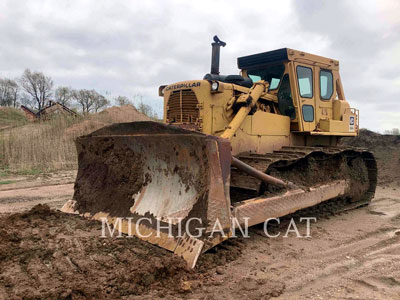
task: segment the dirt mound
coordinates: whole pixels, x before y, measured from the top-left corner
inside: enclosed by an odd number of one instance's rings
[[[114,106],[103,111],[97,114],[93,115],[93,118],[97,119],[100,115],[103,119],[106,115],[106,118],[110,118],[113,122],[113,123],[124,122],[148,121],[152,120],[151,119],[145,115],[139,112],[134,106],[130,105],[126,105],[122,106]]]
[[[8,216],[0,219],[0,293],[0,299],[114,299],[129,295],[139,295],[150,291],[161,291],[165,289],[177,292],[184,291],[184,283],[199,277],[194,271],[188,269],[185,261],[158,247],[145,243],[134,237],[130,238],[100,238],[101,232],[101,223],[84,219],[78,216],[64,214],[51,210],[47,205],[38,205],[28,212]]]
[[[114,106],[104,110],[98,113],[90,115],[85,118],[80,122],[76,123],[66,130],[66,134],[75,136],[89,133],[100,128],[110,124],[117,123],[128,122],[147,121],[151,121],[151,119],[145,115],[139,112],[134,106],[130,105],[125,105],[123,106]]]
[[[377,161],[378,167],[378,178],[379,184],[388,185],[394,182],[400,183],[400,135],[384,135],[370,131],[366,129],[361,129],[358,137],[352,138],[343,138],[340,144],[349,146],[366,148],[373,152]]]
[[[348,145],[356,147],[364,147],[369,149],[372,151],[379,148],[384,147],[389,147],[396,148],[400,147],[400,135],[384,135],[371,131],[367,129],[361,129],[358,137],[350,138],[343,138],[341,142],[344,145]]]
[[[88,220],[76,215],[69,215],[51,209],[46,205],[39,204],[26,212],[3,216],[0,221],[0,299],[118,299],[129,296],[133,299],[140,299],[145,295],[155,298],[171,298],[167,295],[182,295],[183,299],[187,293],[202,294],[201,286],[216,286],[213,276],[217,267],[225,268],[227,264],[239,258],[244,251],[245,244],[243,239],[231,239],[219,245],[201,256],[195,269],[189,269],[184,260],[161,248],[142,241],[135,237],[111,238],[101,238],[102,224],[97,221]]]

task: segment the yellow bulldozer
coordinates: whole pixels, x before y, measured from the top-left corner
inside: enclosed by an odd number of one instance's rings
[[[339,61],[287,48],[237,58],[240,75],[219,75],[220,47],[226,46],[216,35],[212,44],[211,72],[202,79],[179,82],[159,87],[159,93],[164,99],[164,122],[140,122],[113,124],[76,139],[79,165],[73,200],[66,204],[62,210],[78,212],[90,218],[106,220],[111,224],[120,221],[118,229],[127,234],[132,234],[181,256],[194,268],[199,255],[232,236],[237,227],[255,225],[268,219],[281,217],[302,209],[326,203],[333,211],[366,205],[374,196],[377,178],[377,167],[373,154],[364,149],[337,146],[340,138],[357,136],[359,131],[359,112],[346,101],[339,73]]]

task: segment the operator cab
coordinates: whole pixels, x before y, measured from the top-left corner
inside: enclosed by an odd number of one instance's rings
[[[287,48],[265,52],[238,58],[238,66],[244,79],[248,78],[255,82],[263,79],[269,83],[269,94],[276,95],[279,114],[291,117],[291,130],[305,132],[342,130],[349,131],[338,122],[343,120],[343,115],[350,109],[345,99],[339,75],[339,61]]]

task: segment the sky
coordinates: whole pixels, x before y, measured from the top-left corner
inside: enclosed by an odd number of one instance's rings
[[[20,77],[26,68],[44,73],[53,78],[56,86],[93,89],[113,96],[122,95],[131,98],[138,94],[161,115],[163,100],[158,95],[158,86],[185,80],[200,79],[210,71],[210,62],[212,37],[216,34],[228,45],[221,50],[221,62],[220,69],[222,74],[238,74],[236,57],[287,47],[340,60],[340,69],[345,95],[351,106],[360,109],[360,126],[377,131],[400,127],[400,0],[371,1],[367,0],[340,1],[309,0],[277,1],[187,1],[73,0],[0,0],[0,77]]]

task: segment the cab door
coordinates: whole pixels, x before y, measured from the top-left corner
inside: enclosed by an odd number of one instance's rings
[[[315,106],[316,123],[318,124],[321,119],[333,119],[333,103],[335,87],[334,74],[331,70],[316,66],[315,69],[315,77],[314,81],[315,85],[315,97],[316,101]]]
[[[315,101],[314,72],[314,68],[315,67],[300,63],[294,63],[295,71],[294,69],[295,76],[296,94],[298,99],[299,109],[299,118],[303,126],[303,131],[309,132],[314,130],[316,126],[315,115]]]

